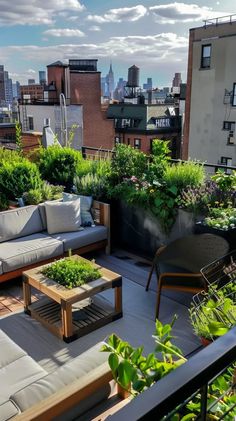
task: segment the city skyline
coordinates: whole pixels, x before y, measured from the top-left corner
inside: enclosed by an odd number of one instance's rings
[[[163,0],[146,0],[141,3],[133,0],[117,0],[100,2],[93,0],[63,0],[59,2],[55,0],[36,0],[32,2],[21,0],[20,4],[14,4],[4,0],[0,0],[1,11],[0,22],[0,29],[2,33],[0,40],[0,48],[1,62],[15,83],[16,79],[26,84],[28,79],[34,78],[38,81],[38,70],[45,70],[46,66],[56,60],[66,61],[71,58],[98,58],[98,69],[104,77],[108,72],[111,61],[116,83],[119,77],[127,79],[128,68],[134,64],[140,68],[140,85],[146,82],[148,77],[152,78],[154,87],[170,86],[175,72],[181,72],[183,83],[186,79],[189,28],[201,26],[204,19],[233,14],[234,10],[233,0],[218,1],[208,0],[208,7],[204,6],[203,0],[171,3]]]

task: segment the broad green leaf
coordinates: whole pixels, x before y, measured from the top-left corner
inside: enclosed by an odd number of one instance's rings
[[[124,360],[119,365],[117,370],[118,376],[118,380],[121,385],[126,389],[136,376],[136,370],[128,361]]]
[[[114,372],[116,371],[119,364],[119,359],[117,355],[113,353],[112,352],[109,356],[108,361],[110,367],[113,373]]]

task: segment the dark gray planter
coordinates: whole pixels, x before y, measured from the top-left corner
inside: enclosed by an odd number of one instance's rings
[[[130,206],[121,201],[117,201],[112,211],[114,217],[112,223],[112,235],[115,240],[115,243],[125,248],[141,253],[142,255],[152,257],[160,245],[169,243],[176,239],[193,233],[195,222],[193,214],[182,210],[178,210],[176,221],[169,234],[164,233],[157,218],[156,218],[147,210],[134,206]]]
[[[209,233],[220,236],[224,238],[228,241],[230,249],[230,251],[236,249],[236,228],[231,229],[227,230],[223,230],[215,228],[210,227],[206,225],[201,222],[199,222],[195,224],[195,228],[194,230],[196,234]]]

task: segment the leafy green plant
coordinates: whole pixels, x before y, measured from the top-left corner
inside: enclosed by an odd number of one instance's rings
[[[165,140],[154,139],[152,143],[152,153],[150,157],[150,162],[148,166],[147,175],[147,177],[150,181],[156,179],[160,180],[162,177],[166,167],[168,164],[171,158],[170,154],[171,152],[169,145],[170,142]]]
[[[32,189],[36,189],[40,188],[42,181],[37,166],[33,163],[32,163],[27,159],[21,157],[20,161],[16,160],[12,161],[2,161],[0,168],[0,191],[4,193],[8,199],[13,199],[21,197],[24,192]]]
[[[174,222],[176,218],[177,210],[177,187],[174,185],[170,186],[163,186],[157,190],[154,200],[154,204],[151,210],[153,214],[157,216],[160,223],[164,231],[164,232],[168,233]]]
[[[225,191],[233,189],[235,192],[236,188],[236,171],[232,171],[232,173],[231,174],[227,174],[223,171],[222,170],[218,170],[216,174],[212,176],[211,177],[212,180],[215,181],[221,190]]]
[[[129,178],[133,176],[141,177],[147,168],[148,158],[144,153],[137,150],[128,145],[120,144],[116,146],[112,160],[111,165],[111,177],[113,184],[120,182],[122,182],[124,178]]]
[[[235,301],[233,298],[233,292],[235,295],[235,286],[233,281],[231,288],[231,281],[227,285],[219,290],[217,290],[215,286],[211,286],[208,292],[205,292],[202,300],[198,306],[192,303],[189,311],[190,313],[190,319],[194,330],[197,336],[212,340],[217,337],[221,336],[229,331],[232,327],[236,325],[236,306]]]
[[[163,181],[169,186],[175,185],[179,192],[189,186],[194,187],[200,186],[203,182],[205,177],[203,165],[199,164],[198,162],[192,161],[187,161],[187,162],[175,164],[167,166],[164,172],[163,177]]]
[[[88,261],[75,259],[72,257],[68,257],[63,259],[62,259],[55,262],[46,267],[42,271],[42,273],[49,278],[62,285],[69,289],[77,287],[97,279],[101,277],[101,273],[92,263]]]
[[[204,224],[212,228],[214,228],[226,231],[227,230],[236,228],[236,208],[211,208],[209,212],[209,216],[204,219],[203,224]]]
[[[128,342],[122,341],[119,337],[114,334],[109,337],[107,342],[102,347],[101,351],[110,353],[108,360],[115,381],[124,389],[128,391],[135,396],[163,377],[178,366],[186,361],[182,354],[181,350],[172,343],[173,335],[172,337],[171,332],[176,316],[170,324],[163,325],[160,321],[156,320],[156,330],[153,336],[157,345],[154,353],[148,354],[146,358],[143,354],[143,347],[133,348]],[[162,358],[157,357],[156,353],[160,353]]]
[[[21,124],[18,122],[17,121],[15,125],[16,133],[16,140],[17,150],[19,154],[22,154],[23,150],[22,135]]]
[[[64,189],[64,186],[60,186],[52,185],[46,182],[43,182],[41,186],[39,188],[35,189],[31,189],[27,192],[23,192],[23,199],[25,204],[28,205],[34,205],[38,204],[47,200],[54,200],[62,198],[62,193]]]
[[[8,150],[9,149],[0,148],[0,167],[3,163],[8,162],[12,162],[10,163],[17,162],[18,162],[22,160],[22,156],[16,151]]]
[[[42,196],[41,190],[39,189],[31,189],[27,192],[23,193],[22,198],[23,196],[23,200],[26,205],[36,205],[42,202],[43,201]]]
[[[62,148],[55,145],[45,149],[40,147],[39,158],[39,168],[42,178],[52,184],[59,185],[63,185],[67,191],[71,191],[73,184],[73,180],[76,173],[78,167],[82,161],[82,156],[80,152],[70,148],[66,147]]]

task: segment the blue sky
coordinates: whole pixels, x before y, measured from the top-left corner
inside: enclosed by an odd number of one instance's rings
[[[202,0],[178,2],[170,2],[170,0],[70,0],[0,0],[0,52],[1,62],[14,81],[18,80],[22,83],[26,83],[28,78],[35,78],[38,82],[38,70],[46,70],[47,65],[57,60],[66,61],[71,58],[98,58],[98,69],[105,76],[112,61],[116,81],[120,76],[127,80],[127,69],[134,64],[140,67],[140,83],[144,83],[147,77],[152,77],[155,87],[167,86],[171,84],[174,72],[181,72],[184,82],[186,78],[188,41],[189,28],[201,26],[204,19],[236,13],[236,0],[208,0],[207,4]]]

